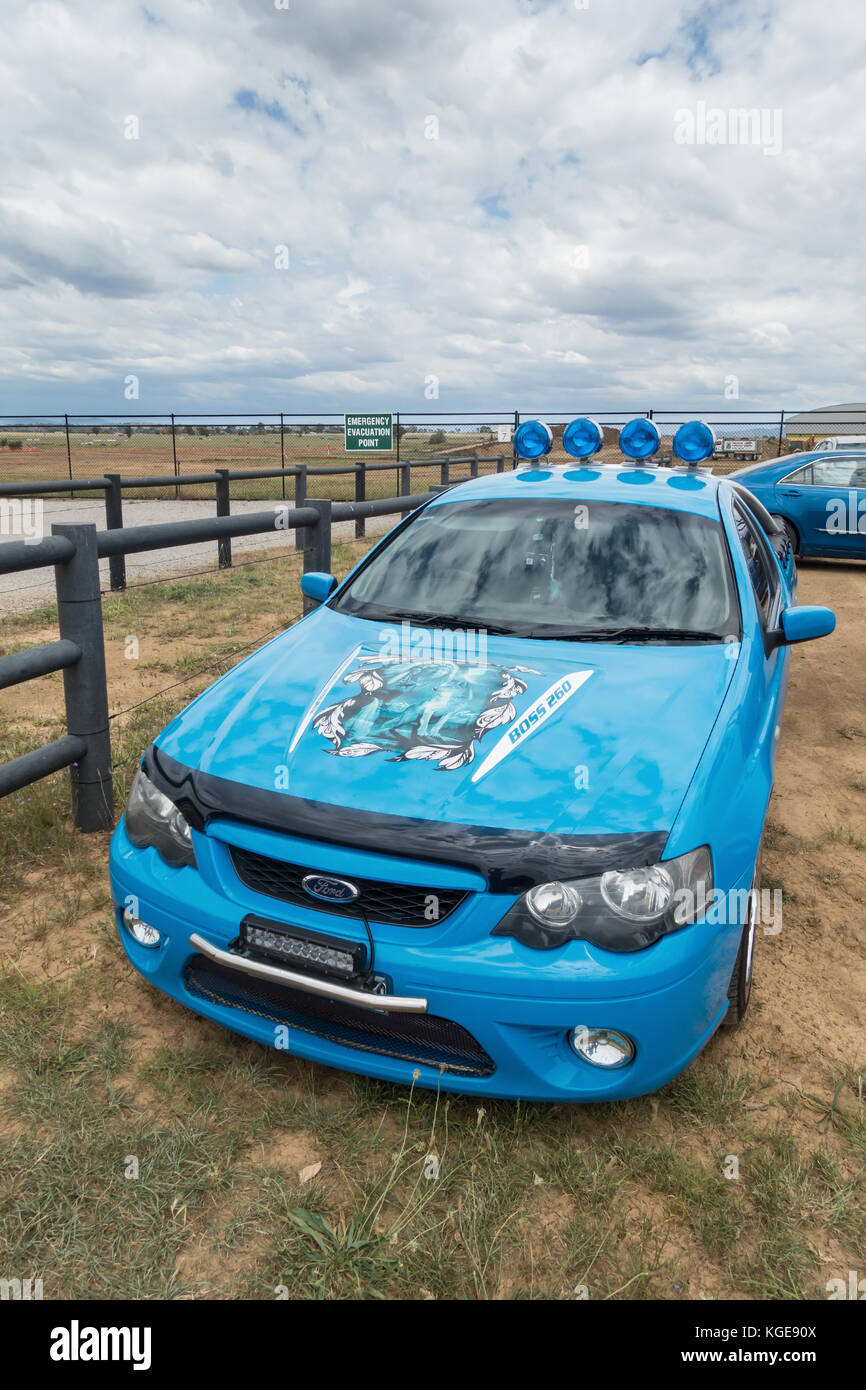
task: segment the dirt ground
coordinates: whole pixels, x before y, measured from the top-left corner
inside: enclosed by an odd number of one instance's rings
[[[758,936],[752,1003],[744,1030],[719,1032],[705,1055],[715,1058],[748,1057],[749,1066],[768,1081],[769,1092],[788,1086],[807,1102],[804,1109],[790,1114],[784,1128],[807,1151],[817,1143],[813,1107],[821,1076],[829,1068],[861,1067],[866,1051],[866,632],[862,609],[866,598],[866,566],[809,560],[800,566],[799,602],[828,605],[837,614],[837,630],[829,639],[805,645],[794,652],[764,850],[763,882],[782,889],[783,930],[778,934]],[[829,1267],[836,1263],[840,1251],[827,1235],[815,1237],[821,1260]],[[852,1107],[850,1095],[841,1104]]]
[[[721,1030],[687,1074],[655,1096],[614,1106],[530,1107],[421,1097],[270,1053],[204,1022],[141,983],[117,944],[106,874],[107,836],[79,837],[55,817],[44,783],[31,804],[46,823],[0,886],[1,1015],[9,1056],[0,1049],[0,1135],[10,1161],[0,1184],[0,1209],[19,1255],[52,1275],[46,1298],[96,1290],[120,1297],[267,1297],[284,1284],[294,1296],[571,1297],[585,1284],[591,1297],[734,1298],[824,1297],[825,1280],[866,1268],[863,1219],[866,1052],[866,566],[812,561],[800,569],[800,603],[828,604],[838,615],[834,636],[795,650],[765,845],[763,884],[783,890],[782,932],[758,937],[751,1011],[741,1030]],[[221,615],[221,652],[297,617],[296,575],[288,569],[258,592],[243,588],[270,566],[230,577],[239,593],[228,600],[220,578],[185,605],[180,582],[173,602],[130,614],[122,600],[107,601],[106,648],[112,712],[126,709],[215,655],[211,613]],[[0,734],[48,736],[63,702],[59,675],[2,693]],[[114,1197],[116,1154],[159,1153],[145,1214],[126,1189]],[[120,792],[138,753],[176,707],[157,705],[145,722],[116,724]],[[53,626],[18,619],[4,649],[53,639]],[[417,1165],[433,1150],[451,1165],[438,1191],[419,1182]],[[60,1221],[71,1193],[93,1187],[92,1225],[77,1198],[73,1226]],[[719,1165],[731,1153],[743,1156],[745,1182],[723,1182]],[[140,658],[125,655],[129,632],[140,634]],[[27,1029],[34,1015],[31,1051],[14,1043]],[[94,1080],[95,1058],[102,1058],[109,1081]],[[105,1222],[127,1232],[106,1243]],[[52,1178],[43,1155],[56,1152]],[[182,1181],[184,1163],[198,1175]]]
[[[758,944],[755,970],[758,1007],[748,1029],[750,1055],[763,1071],[768,1070],[807,1090],[813,1080],[817,1060],[849,1061],[866,1053],[866,768],[866,565],[808,561],[800,566],[799,602],[827,605],[837,613],[837,631],[830,637],[794,650],[764,856],[764,876],[781,885],[783,893],[783,931],[777,936],[766,936]]]

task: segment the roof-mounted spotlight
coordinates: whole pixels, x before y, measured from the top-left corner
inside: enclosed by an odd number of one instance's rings
[[[672,447],[674,456],[686,464],[695,465],[711,456],[715,447],[716,438],[713,430],[707,423],[699,419],[695,419],[680,426],[673,438]]]
[[[658,451],[661,441],[659,429],[652,420],[644,417],[636,417],[627,423],[620,432],[619,445],[624,455],[637,461],[645,460]]]
[[[578,459],[588,459],[603,447],[603,432],[597,422],[587,417],[578,417],[571,421],[564,429],[562,438],[563,448],[570,455]]]
[[[548,454],[552,448],[553,436],[550,427],[541,420],[527,420],[520,424],[513,434],[513,447],[515,455],[520,459],[531,461],[541,458]]]

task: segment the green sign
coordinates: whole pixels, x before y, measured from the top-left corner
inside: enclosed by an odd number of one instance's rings
[[[344,418],[345,452],[391,452],[393,448],[393,425],[392,414],[346,414]]]

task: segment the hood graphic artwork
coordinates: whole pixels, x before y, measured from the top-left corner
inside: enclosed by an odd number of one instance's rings
[[[362,657],[342,678],[342,684],[357,689],[320,711],[311,722],[316,733],[333,746],[327,751],[336,756],[355,758],[387,753],[391,762],[418,760],[435,761],[440,770],[453,771],[474,761],[476,745],[490,731],[512,723],[517,715],[513,700],[526,692],[528,683],[521,677],[540,673],[524,666],[505,667],[438,660],[428,661],[406,660],[376,656]]]
[[[226,779],[362,811],[392,815],[396,797],[406,795],[425,819],[562,833],[630,833],[636,825],[670,827],[694,772],[735,666],[722,647],[649,647],[640,651],[640,694],[635,695],[635,651],[623,646],[595,644],[577,664],[573,644],[555,641],[540,643],[491,634],[484,660],[382,652],[381,641],[364,637],[371,624],[330,610],[317,612],[239,665],[184,711],[159,735],[159,748],[182,764]],[[595,769],[589,785],[575,772],[586,766]]]

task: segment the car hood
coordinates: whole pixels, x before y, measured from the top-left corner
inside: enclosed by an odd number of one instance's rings
[[[724,645],[617,645],[446,634],[444,640],[427,628],[391,628],[321,608],[240,664],[193,702],[155,741],[163,752],[186,767],[249,786],[359,811],[514,830],[586,835],[669,830],[691,780],[736,664]]]

